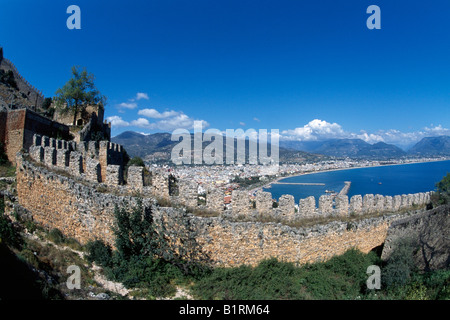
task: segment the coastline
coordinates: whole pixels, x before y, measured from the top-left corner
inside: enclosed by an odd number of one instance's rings
[[[450,161],[450,159],[446,159],[444,160],[433,160],[421,161],[405,163],[400,163],[380,165],[366,166],[362,166],[346,168],[326,169],[325,170],[313,171],[303,173],[299,173],[291,175],[280,177],[268,183],[253,189],[249,190],[249,193],[253,194],[257,192],[259,190],[261,190],[265,188],[270,188],[271,185],[284,179],[294,177],[307,175],[320,173],[327,172],[332,172],[337,171],[357,169],[370,168],[382,167],[393,166],[405,165],[425,163],[436,162]]]

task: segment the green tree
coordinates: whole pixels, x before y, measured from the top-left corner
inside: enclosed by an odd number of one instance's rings
[[[128,260],[133,256],[142,257],[146,256],[153,257],[160,255],[162,251],[167,248],[156,230],[153,220],[153,216],[150,208],[144,208],[140,199],[135,207],[133,207],[131,212],[129,212],[124,208],[119,208],[116,206],[114,214],[115,216],[116,225],[114,229],[114,233],[116,237],[116,246],[119,254],[123,259]]]
[[[145,164],[142,158],[138,157],[134,157],[128,162],[127,166],[138,166],[145,167]]]
[[[448,174],[440,181],[436,184],[436,187],[439,192],[444,193],[450,193],[450,173],[446,173]]]
[[[42,104],[42,108],[46,110],[50,107],[53,101],[52,102],[52,98],[48,97],[46,98],[45,98]]]
[[[437,182],[435,186],[436,186],[437,192],[432,195],[432,201],[433,205],[441,205],[446,204],[450,202],[450,173],[447,173],[447,175],[443,177],[442,181]]]
[[[106,101],[106,97],[101,94],[94,84],[95,77],[84,68],[80,71],[80,67],[74,66],[71,71],[72,75],[71,79],[61,88],[56,91],[54,99],[57,108],[64,112],[70,112],[73,116],[73,125],[76,125],[77,115],[83,113],[88,105],[93,105],[100,104],[104,105]]]
[[[1,142],[0,144],[0,165],[3,165],[8,163],[8,160],[5,150],[4,146]]]

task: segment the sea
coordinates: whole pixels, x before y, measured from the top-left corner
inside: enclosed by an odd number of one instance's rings
[[[315,197],[317,202],[319,197],[327,193],[326,191],[338,193],[344,186],[346,181],[351,181],[351,186],[347,194],[350,198],[354,195],[377,194],[393,196],[397,195],[432,191],[436,190],[435,184],[450,172],[450,160],[445,161],[439,161],[372,167],[356,168],[315,173],[311,173],[290,177],[280,180],[280,182],[299,183],[319,183],[325,185],[291,185],[273,184],[268,188],[263,188],[264,191],[271,192],[274,199],[278,199],[282,194],[289,194],[294,196],[296,203],[301,199],[311,196]]]

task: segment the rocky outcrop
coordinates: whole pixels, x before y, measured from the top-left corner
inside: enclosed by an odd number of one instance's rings
[[[448,268],[450,265],[450,205],[438,207],[429,211],[393,222],[389,228],[383,250],[382,255],[383,260],[389,259],[391,253],[395,250],[401,239],[405,239],[412,242],[417,248],[414,258],[416,266],[423,270],[432,270]]]

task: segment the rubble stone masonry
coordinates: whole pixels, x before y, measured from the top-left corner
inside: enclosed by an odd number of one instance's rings
[[[403,216],[399,214],[390,214],[390,215],[356,221],[350,224],[343,221],[334,221],[327,224],[305,228],[291,227],[278,223],[246,222],[237,222],[219,217],[204,218],[192,215],[187,215],[195,228],[196,240],[202,251],[207,255],[214,265],[227,266],[235,266],[243,264],[254,265],[266,258],[275,257],[281,260],[302,263],[327,260],[335,255],[341,254],[351,248],[356,248],[365,253],[384,242],[390,223]],[[130,196],[121,196],[97,191],[94,184],[82,184],[69,177],[58,175],[49,168],[37,166],[20,155],[17,159],[17,189],[20,205],[31,213],[34,220],[48,228],[59,228],[66,236],[75,238],[83,244],[90,240],[100,239],[114,245],[114,239],[112,231],[114,206],[129,208],[138,199]],[[154,198],[145,197],[143,201],[145,206],[153,206],[155,218],[163,216],[169,229],[177,230],[176,218],[185,211],[181,208],[163,208],[155,205]],[[241,191],[237,198],[239,207],[245,211],[250,210],[249,195]]]

